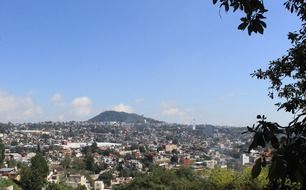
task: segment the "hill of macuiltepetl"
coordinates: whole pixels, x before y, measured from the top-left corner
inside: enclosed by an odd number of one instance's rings
[[[118,122],[137,123],[142,123],[146,122],[151,123],[161,123],[163,122],[154,119],[145,117],[134,113],[130,113],[113,111],[105,111],[94,117],[88,120],[88,121],[97,122]]]

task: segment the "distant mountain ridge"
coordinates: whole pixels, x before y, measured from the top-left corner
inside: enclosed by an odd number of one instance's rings
[[[130,113],[113,111],[104,111],[98,115],[88,120],[88,121],[95,122],[118,122],[137,123],[144,123],[145,121],[151,123],[162,123],[162,121],[160,121],[150,118],[145,117],[134,113]]]

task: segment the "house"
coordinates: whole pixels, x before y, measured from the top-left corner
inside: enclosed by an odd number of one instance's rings
[[[18,176],[17,169],[15,168],[1,168],[0,171],[0,176],[5,176],[11,179],[18,180],[19,180],[20,176],[19,174]]]
[[[66,184],[74,188],[78,188],[76,187],[84,185],[86,186],[86,180],[85,176],[79,174],[73,175],[68,174],[66,180]]]
[[[13,190],[14,189],[13,185],[11,185],[7,187],[0,187],[0,190]]]
[[[168,152],[172,152],[172,151],[177,149],[177,145],[173,144],[168,144],[166,145],[165,146],[165,151]]]
[[[59,183],[60,181],[60,175],[55,168],[53,171],[51,171],[47,177],[47,181],[53,183]]]
[[[103,181],[95,181],[94,184],[94,190],[104,190],[104,185]]]

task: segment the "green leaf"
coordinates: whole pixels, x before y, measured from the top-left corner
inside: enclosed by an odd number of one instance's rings
[[[273,148],[278,149],[279,147],[279,142],[276,136],[274,134],[271,139],[271,144]]]
[[[263,147],[263,149],[266,145],[266,144],[263,133],[262,132],[258,132],[258,139],[257,143],[258,141],[257,145]]]
[[[247,29],[248,29],[248,35],[251,35],[252,31],[253,33],[254,31],[253,25],[250,24]]]
[[[262,158],[262,164],[261,162],[262,167],[266,167],[267,163],[265,157]]]
[[[259,175],[261,171],[261,158],[258,158],[255,162],[255,163],[252,169],[251,174],[252,178],[257,178]]]
[[[242,17],[240,20],[243,22],[248,22],[248,19],[246,17]]]
[[[261,25],[257,25],[256,27],[259,33],[262,34],[263,34],[264,30],[262,26]]]
[[[278,156],[275,156],[274,160],[272,160],[272,164],[269,171],[268,177],[270,181],[273,181],[277,179],[282,178],[286,175],[287,171],[286,165],[287,165],[285,160],[282,158]]]
[[[261,25],[265,28],[267,27],[266,23],[264,21],[260,21]]]
[[[241,23],[238,27],[239,30],[243,30],[247,27],[248,23],[246,22],[242,22],[244,23]]]
[[[276,133],[278,131],[278,127],[276,125],[278,124],[274,123],[267,122],[265,123],[267,127],[272,133]]]
[[[266,17],[265,18],[262,14],[258,14],[257,17],[261,19],[265,19]]]
[[[253,140],[249,147],[248,152],[249,152],[253,149],[257,147],[258,143],[258,134],[257,132],[254,136]]]
[[[225,6],[225,11],[228,12],[229,10],[229,6],[228,2],[223,2],[224,8]]]

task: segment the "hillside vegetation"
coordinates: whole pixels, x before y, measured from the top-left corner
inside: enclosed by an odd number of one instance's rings
[[[149,174],[136,177],[131,183],[123,185],[118,186],[113,189],[118,190],[259,190],[263,189],[267,182],[266,178],[267,174],[267,170],[263,171],[257,179],[252,179],[251,172],[249,168],[245,168],[242,172],[238,172],[233,170],[225,169],[213,169],[201,171],[196,173],[192,169],[188,168],[183,168],[175,170],[168,170],[161,168],[154,168]]]

